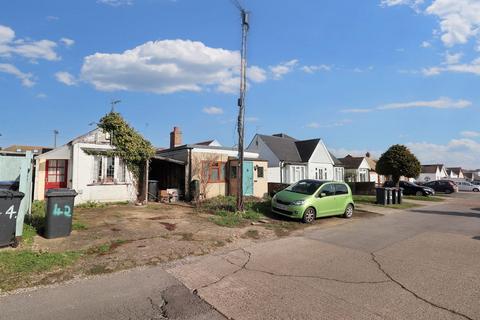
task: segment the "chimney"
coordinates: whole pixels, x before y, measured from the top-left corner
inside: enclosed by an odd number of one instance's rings
[[[371,156],[370,152],[367,152],[366,155],[367,158],[370,158]]]
[[[170,134],[170,148],[174,148],[180,145],[182,145],[182,132],[181,132],[179,127],[174,127],[172,132]]]

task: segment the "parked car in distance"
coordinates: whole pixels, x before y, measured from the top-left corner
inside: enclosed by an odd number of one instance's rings
[[[435,194],[435,190],[430,187],[425,185],[421,186],[417,184],[411,182],[405,181],[400,181],[399,183],[399,187],[403,189],[403,194],[405,195],[426,196],[430,196]],[[388,181],[384,183],[384,187],[395,187],[393,181]]]
[[[480,190],[480,186],[467,181],[457,181],[456,183],[458,187],[458,191],[468,191],[479,192]]]
[[[453,193],[458,191],[458,187],[456,183],[450,180],[434,180],[436,181],[431,181],[425,184],[424,185],[424,186],[429,187],[433,189],[437,192],[443,192],[447,194]]]
[[[305,223],[312,223],[318,217],[341,215],[346,218],[351,218],[354,212],[354,203],[350,187],[346,183],[320,180],[302,180],[294,184],[279,192],[273,196],[271,206],[272,212],[282,215],[295,218],[300,218]]]

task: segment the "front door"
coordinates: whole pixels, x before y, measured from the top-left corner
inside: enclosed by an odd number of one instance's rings
[[[251,161],[245,161],[243,164],[243,177],[242,175],[243,183],[243,194],[246,196],[253,196],[253,167],[253,162]]]
[[[45,190],[51,189],[64,188],[68,187],[67,186],[67,178],[68,160],[47,160],[46,165],[46,169]]]

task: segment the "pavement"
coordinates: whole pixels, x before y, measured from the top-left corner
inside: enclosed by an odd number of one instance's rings
[[[480,196],[473,194],[452,196],[446,203],[428,203],[428,206],[407,211],[396,210],[378,218],[366,219],[325,229],[311,229],[300,236],[287,238],[261,243],[220,255],[212,255],[195,262],[177,266],[168,271],[223,314],[232,319],[480,319]]]
[[[167,266],[145,268],[20,292],[0,298],[0,319],[270,319],[480,319],[480,195],[463,193],[451,197],[445,203],[428,203],[428,206],[407,211],[397,210],[385,210],[388,214],[362,219],[330,227],[314,226],[295,236],[264,242],[260,241],[250,245],[201,257],[186,259]]]

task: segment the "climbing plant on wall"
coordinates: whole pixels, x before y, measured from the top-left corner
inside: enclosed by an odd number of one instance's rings
[[[127,123],[119,113],[115,112],[110,112],[110,113],[101,118],[98,126],[106,132],[110,134],[111,143],[115,148],[115,150],[109,152],[112,156],[116,156],[120,158],[125,162],[128,169],[134,176],[137,182],[141,179],[141,175],[147,161],[155,154],[155,150],[150,142],[147,140]]]

